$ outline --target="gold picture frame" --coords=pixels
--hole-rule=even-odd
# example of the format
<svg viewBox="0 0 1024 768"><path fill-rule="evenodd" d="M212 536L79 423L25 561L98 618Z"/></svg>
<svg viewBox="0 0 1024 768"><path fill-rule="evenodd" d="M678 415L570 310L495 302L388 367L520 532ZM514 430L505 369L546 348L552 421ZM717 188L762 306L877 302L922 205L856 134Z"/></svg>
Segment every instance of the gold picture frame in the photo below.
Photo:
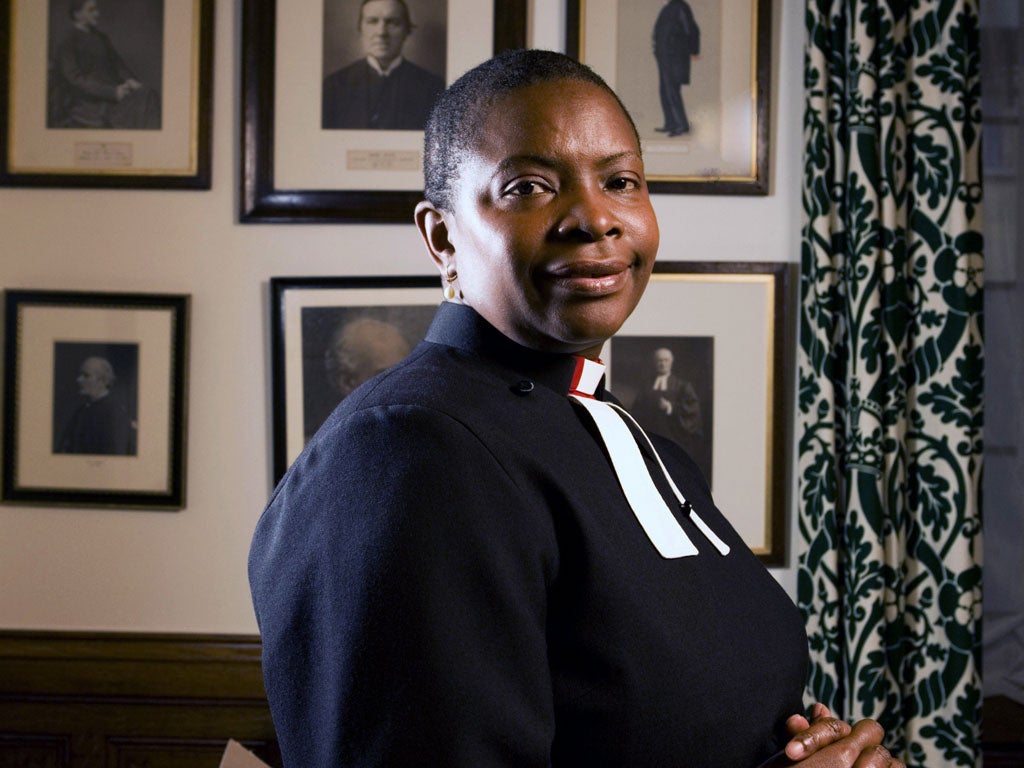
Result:
<svg viewBox="0 0 1024 768"><path fill-rule="evenodd" d="M101 20L91 27L72 17L64 0L0 0L0 186L206 189L210 188L214 0L152 0L144 4L129 0L104 0ZM88 62L99 62L104 51L103 61L116 63L90 70Z"/></svg>

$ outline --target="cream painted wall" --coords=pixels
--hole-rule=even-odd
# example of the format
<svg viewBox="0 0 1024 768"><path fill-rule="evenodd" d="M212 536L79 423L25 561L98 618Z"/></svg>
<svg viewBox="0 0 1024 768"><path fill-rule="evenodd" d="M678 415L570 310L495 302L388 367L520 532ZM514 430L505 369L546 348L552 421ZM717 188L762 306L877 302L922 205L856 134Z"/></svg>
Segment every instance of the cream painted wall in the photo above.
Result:
<svg viewBox="0 0 1024 768"><path fill-rule="evenodd" d="M256 631L245 574L249 537L270 490L269 344L267 282L272 275L431 274L428 261L412 225L241 225L237 223L240 2L217 2L213 187L207 192L0 189L0 286L5 288L188 293L192 295L187 507L179 513L0 506L0 628L250 633ZM794 261L798 258L802 16L798 0L775 0L771 195L759 198L659 196L654 203L662 225L662 259ZM535 0L532 24L535 47L561 48L564 20L561 0ZM792 594L796 578L791 567L774 573Z"/></svg>

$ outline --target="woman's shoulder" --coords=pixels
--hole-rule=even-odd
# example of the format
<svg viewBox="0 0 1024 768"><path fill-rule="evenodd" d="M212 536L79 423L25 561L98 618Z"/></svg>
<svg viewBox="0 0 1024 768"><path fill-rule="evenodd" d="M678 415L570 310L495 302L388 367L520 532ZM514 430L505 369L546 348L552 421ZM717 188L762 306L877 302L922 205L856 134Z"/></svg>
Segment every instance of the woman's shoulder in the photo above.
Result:
<svg viewBox="0 0 1024 768"><path fill-rule="evenodd" d="M351 497L354 489L374 486L355 482L360 477L375 477L389 487L419 483L424 474L442 474L450 460L485 471L488 466L501 477L505 474L502 460L495 454L493 434L487 431L486 397L481 392L492 384L478 366L449 355L445 347L435 350L418 348L409 358L360 386L333 411L290 467L275 493L275 498L284 487L293 498L308 492L320 493L334 487Z"/></svg>
<svg viewBox="0 0 1024 768"><path fill-rule="evenodd" d="M362 384L341 403L338 410L341 414L350 414L370 408L386 408L390 406L417 406L442 412L465 411L466 404L475 400L477 395L501 386L501 381L484 362L473 356L443 345L422 343L402 361Z"/></svg>
<svg viewBox="0 0 1024 768"><path fill-rule="evenodd" d="M357 448L368 440L379 439L370 432L386 431L395 439L427 439L438 431L438 424L463 422L472 410L467 404L479 399L477 392L489 386L475 366L456 355L451 355L448 348L435 345L420 345L407 358L363 383L341 401L320 427L310 443L326 443L339 449Z"/></svg>

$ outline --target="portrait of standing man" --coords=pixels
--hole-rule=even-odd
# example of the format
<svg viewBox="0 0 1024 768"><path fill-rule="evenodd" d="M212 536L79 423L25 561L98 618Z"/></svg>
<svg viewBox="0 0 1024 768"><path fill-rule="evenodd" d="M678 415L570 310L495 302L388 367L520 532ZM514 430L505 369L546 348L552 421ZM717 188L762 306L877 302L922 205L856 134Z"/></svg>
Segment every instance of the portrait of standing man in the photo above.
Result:
<svg viewBox="0 0 1024 768"><path fill-rule="evenodd" d="M408 59L407 44L416 28L406 0L361 0L356 19L361 58L326 75L322 87L322 129L422 130L435 98L445 89L445 77ZM338 32L339 12L355 3L325 0L324 36L326 73L329 43ZM432 15L433 27L440 20L442 28L446 5L445 0L433 0L420 6L437 12ZM443 61L445 47L442 34L440 54Z"/></svg>
<svg viewBox="0 0 1024 768"><path fill-rule="evenodd" d="M691 77L691 59L700 54L700 31L690 6L685 0L668 0L659 13L654 27L653 38L654 56L657 62L659 77L659 93L664 119L663 125L655 129L672 137L690 132L690 125L686 112L681 90L683 85L689 85Z"/></svg>

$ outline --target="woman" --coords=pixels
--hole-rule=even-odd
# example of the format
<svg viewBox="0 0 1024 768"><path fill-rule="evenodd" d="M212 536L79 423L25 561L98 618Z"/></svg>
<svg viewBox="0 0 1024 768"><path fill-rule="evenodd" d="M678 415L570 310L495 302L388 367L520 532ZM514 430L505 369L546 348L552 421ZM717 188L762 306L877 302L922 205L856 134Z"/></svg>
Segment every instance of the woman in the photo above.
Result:
<svg viewBox="0 0 1024 768"><path fill-rule="evenodd" d="M824 766L902 766L877 747L881 729L868 720L851 729L819 707L812 725L799 715L807 644L798 611L718 512L692 459L668 440L645 435L607 403L598 355L637 304L648 281L658 245L658 229L648 197L636 129L616 96L592 71L558 53L522 51L501 55L466 74L439 98L426 129L425 200L416 209L416 223L442 276L445 299L426 337L407 359L348 396L283 479L256 530L249 574L264 645L264 673L282 750L288 766L757 766L784 747L808 768Z"/></svg>

